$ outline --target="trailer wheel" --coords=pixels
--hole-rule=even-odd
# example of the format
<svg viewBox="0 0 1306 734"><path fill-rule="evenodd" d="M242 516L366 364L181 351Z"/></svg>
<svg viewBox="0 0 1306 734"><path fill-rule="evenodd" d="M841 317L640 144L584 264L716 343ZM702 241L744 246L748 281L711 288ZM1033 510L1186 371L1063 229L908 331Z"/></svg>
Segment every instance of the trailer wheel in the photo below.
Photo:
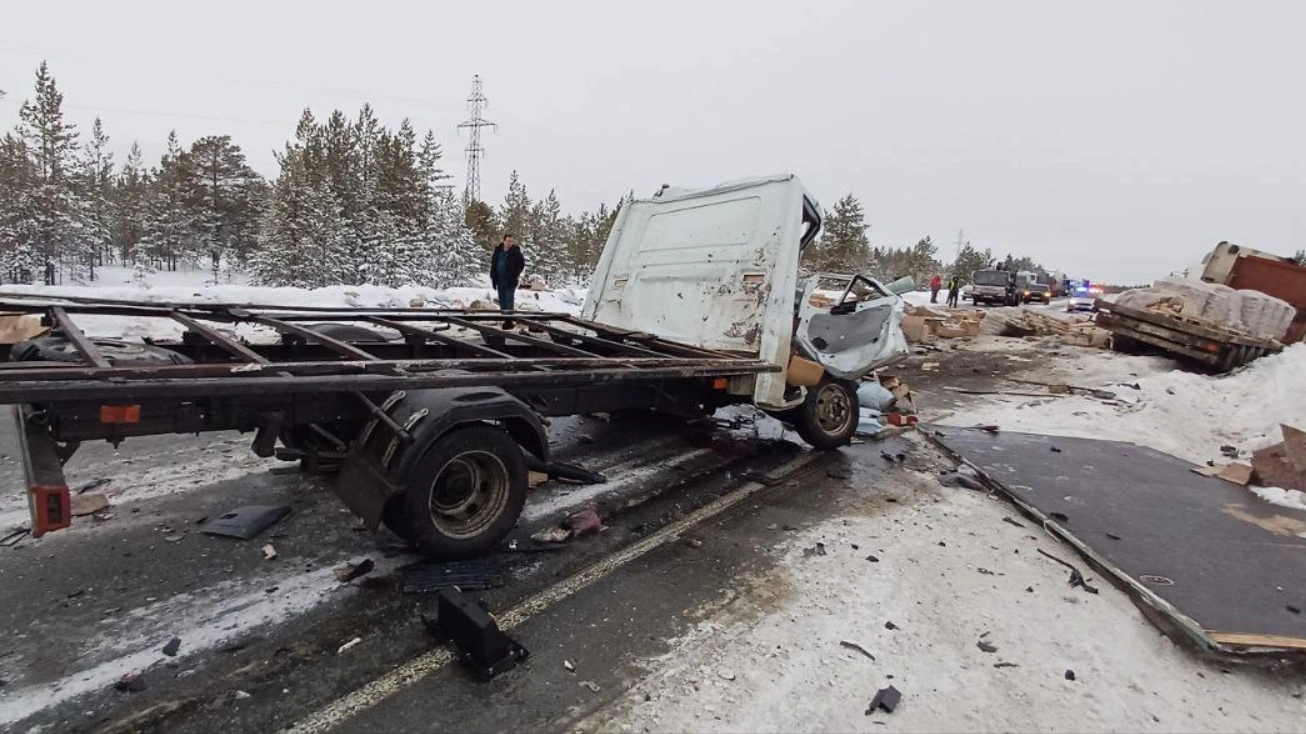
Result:
<svg viewBox="0 0 1306 734"><path fill-rule="evenodd" d="M527 470L521 447L506 432L485 423L456 428L435 441L414 466L410 476L402 478L407 488L403 496L403 519L387 513L386 523L400 535L410 538L425 554L452 559L487 555L515 525L524 505L527 491Z"/></svg>
<svg viewBox="0 0 1306 734"><path fill-rule="evenodd" d="M817 449L828 450L838 448L850 442L857 428L859 417L859 407L855 384L849 381L826 377L816 386L807 390L804 403L786 416L806 443Z"/></svg>

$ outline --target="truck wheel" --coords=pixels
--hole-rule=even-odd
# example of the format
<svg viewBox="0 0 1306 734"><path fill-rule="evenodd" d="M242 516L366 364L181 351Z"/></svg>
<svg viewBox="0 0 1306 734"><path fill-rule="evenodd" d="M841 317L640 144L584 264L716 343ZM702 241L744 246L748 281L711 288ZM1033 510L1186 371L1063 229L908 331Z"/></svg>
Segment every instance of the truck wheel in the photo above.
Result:
<svg viewBox="0 0 1306 734"><path fill-rule="evenodd" d="M488 554L515 525L524 505L527 492L527 469L521 448L506 432L486 424L467 426L450 431L432 444L414 466L411 476L404 478L407 488L402 500L406 517L401 520L390 518L386 522L401 535L410 537L424 553L448 559L469 558Z"/></svg>
<svg viewBox="0 0 1306 734"><path fill-rule="evenodd" d="M850 442L856 430L859 419L859 407L855 384L849 381L833 379L826 377L815 387L808 390L803 404L795 409L790 418L802 439L816 449L825 450L836 449Z"/></svg>

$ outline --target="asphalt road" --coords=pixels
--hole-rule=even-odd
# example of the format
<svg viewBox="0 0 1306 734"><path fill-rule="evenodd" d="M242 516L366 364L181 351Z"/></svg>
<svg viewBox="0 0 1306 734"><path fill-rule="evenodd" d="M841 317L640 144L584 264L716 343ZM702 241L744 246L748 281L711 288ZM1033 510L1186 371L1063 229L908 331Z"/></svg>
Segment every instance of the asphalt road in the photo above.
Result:
<svg viewBox="0 0 1306 734"><path fill-rule="evenodd" d="M393 536L363 532L321 478L305 476L251 456L246 435L166 436L84 447L67 467L70 485L106 494L112 505L94 517L77 518L73 528L0 549L0 727L7 730L114 731L339 731L563 729L619 696L645 660L696 621L702 607L771 562L770 550L791 533L839 513L853 496L864 502L903 491L895 472L937 469L940 456L918 450L905 467L881 460L883 444L865 443L826 454L810 454L769 418L732 430L661 423L629 424L578 418L555 422L550 431L557 455L608 475L609 483L590 487L544 485L534 491L514 537L524 550L531 535L581 506L595 505L608 528L553 552L505 552L489 558L483 569L505 583L481 594L486 605L532 653L521 668L483 685L431 641L419 617L434 612L434 596L401 593L399 566L420 560L397 549ZM957 353L937 372L919 372L920 356L903 369L929 414L962 399L941 385L983 385L1005 371L1003 355ZM286 504L293 510L287 519L249 542L205 535L200 521L247 504ZM10 526L23 520L10 426L0 426L0 483L0 522ZM331 569L367 558L377 565L371 575L341 585ZM116 691L114 683L140 672L138 691ZM175 657L161 652L172 638L181 640ZM274 546L276 559L265 559L264 545Z"/></svg>

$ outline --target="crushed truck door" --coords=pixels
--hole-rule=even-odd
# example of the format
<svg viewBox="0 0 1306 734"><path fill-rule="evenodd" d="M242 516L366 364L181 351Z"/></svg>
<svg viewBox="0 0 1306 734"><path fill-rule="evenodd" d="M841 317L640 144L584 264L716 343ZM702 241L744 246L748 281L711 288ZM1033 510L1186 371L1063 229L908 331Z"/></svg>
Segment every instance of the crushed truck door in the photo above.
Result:
<svg viewBox="0 0 1306 734"><path fill-rule="evenodd" d="M799 321L795 336L799 349L809 358L819 362L833 377L854 380L901 358L908 349L901 327L903 312L902 300L877 281L861 275L845 276L823 274L810 279L799 304ZM839 296L832 300L817 294L831 292L830 286L841 285Z"/></svg>

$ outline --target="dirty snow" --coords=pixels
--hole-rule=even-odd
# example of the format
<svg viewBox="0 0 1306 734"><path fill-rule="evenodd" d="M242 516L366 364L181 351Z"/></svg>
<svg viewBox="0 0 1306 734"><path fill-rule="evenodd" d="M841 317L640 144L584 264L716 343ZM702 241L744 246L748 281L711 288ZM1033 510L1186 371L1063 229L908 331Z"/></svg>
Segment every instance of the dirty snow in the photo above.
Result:
<svg viewBox="0 0 1306 734"><path fill-rule="evenodd" d="M1249 487L1256 495L1269 503L1297 510L1306 511L1306 494L1298 490L1273 487Z"/></svg>
<svg viewBox="0 0 1306 734"><path fill-rule="evenodd" d="M666 655L643 662L644 673L623 698L581 723L580 730L609 732L972 731L1299 731L1306 712L1301 679L1264 674L1250 668L1223 671L1175 646L1140 615L1127 596L1105 582L1096 596L1068 586L1066 569L1037 553L1038 547L1078 564L1076 554L1026 522L1022 529L1001 521L1015 512L1008 505L975 492L938 490L932 476L921 475L915 505L826 521L782 546L779 567L733 583L690 633L674 641ZM892 684L904 695L895 713L864 713L876 690ZM863 646L876 660L841 646L843 640ZM817 542L824 542L828 555L803 554ZM981 639L998 649L991 654L978 649Z"/></svg>
<svg viewBox="0 0 1306 734"><path fill-rule="evenodd" d="M1231 375L1211 376L1179 370L1173 361L1158 357L1131 357L1100 350L1071 350L1074 359L1049 360L1049 366L1031 379L1105 389L1118 393L1120 405L1084 396L1036 398L1001 396L981 401L941 422L958 427L993 423L1005 430L1041 434L1127 441L1156 449L1196 463L1219 458L1221 445L1233 445L1245 453L1281 441L1280 423L1301 425L1306 416L1306 344L1296 344L1277 355L1268 356ZM1013 383L1011 389L1029 390Z"/></svg>

